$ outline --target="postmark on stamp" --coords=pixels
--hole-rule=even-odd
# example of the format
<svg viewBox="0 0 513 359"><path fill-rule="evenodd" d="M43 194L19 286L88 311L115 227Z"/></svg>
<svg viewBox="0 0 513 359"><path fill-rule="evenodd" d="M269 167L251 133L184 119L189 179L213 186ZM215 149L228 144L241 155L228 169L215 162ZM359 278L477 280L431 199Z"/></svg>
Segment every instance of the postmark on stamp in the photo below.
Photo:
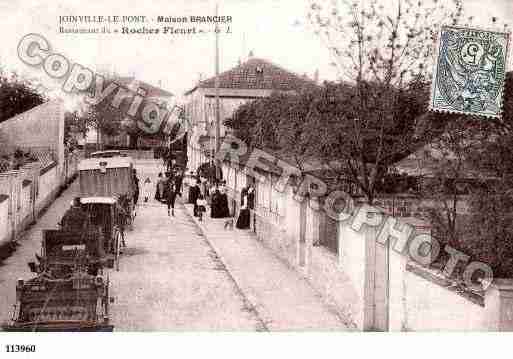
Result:
<svg viewBox="0 0 513 359"><path fill-rule="evenodd" d="M458 113L501 118L509 39L509 33L505 33L467 28L448 26L442 26L439 38L439 47L436 61L431 94L430 110Z"/></svg>

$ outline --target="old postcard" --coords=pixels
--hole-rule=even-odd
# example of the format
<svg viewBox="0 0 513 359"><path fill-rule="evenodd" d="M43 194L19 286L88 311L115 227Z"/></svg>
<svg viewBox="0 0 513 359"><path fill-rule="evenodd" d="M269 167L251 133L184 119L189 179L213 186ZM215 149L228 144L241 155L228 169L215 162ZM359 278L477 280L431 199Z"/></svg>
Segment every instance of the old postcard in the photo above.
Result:
<svg viewBox="0 0 513 359"><path fill-rule="evenodd" d="M0 334L1 353L42 354L35 332L214 333L291 332L513 332L513 106L510 31L513 21L513 3L509 0L480 1L476 0L354 0L218 0L83 1L1 0L0 95L0 324L3 332L24 332L15 337ZM99 352L95 345L83 349ZM137 338L122 345L135 345Z"/></svg>

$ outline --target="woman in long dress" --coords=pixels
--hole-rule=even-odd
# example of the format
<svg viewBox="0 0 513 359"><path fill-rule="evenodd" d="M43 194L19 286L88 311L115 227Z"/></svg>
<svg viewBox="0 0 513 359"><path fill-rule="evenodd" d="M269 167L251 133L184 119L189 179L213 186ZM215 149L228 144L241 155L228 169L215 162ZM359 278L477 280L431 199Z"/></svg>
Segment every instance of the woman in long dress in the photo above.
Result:
<svg viewBox="0 0 513 359"><path fill-rule="evenodd" d="M246 229L250 228L250 211L248 207L248 189L244 188L241 193L241 206L238 219L237 220L236 227L239 229Z"/></svg>
<svg viewBox="0 0 513 359"><path fill-rule="evenodd" d="M157 184L155 198L156 200L162 202L164 199L164 197L165 181L161 172L158 175L158 179Z"/></svg>
<svg viewBox="0 0 513 359"><path fill-rule="evenodd" d="M222 181L222 183L219 189L220 194L219 197L219 204L220 218L223 218L230 217L230 211L228 202L227 189L225 183L225 181Z"/></svg>
<svg viewBox="0 0 513 359"><path fill-rule="evenodd" d="M220 194L219 189L216 185L211 192L211 218L222 218L220 211Z"/></svg>
<svg viewBox="0 0 513 359"><path fill-rule="evenodd" d="M191 172L186 178L186 182L189 188L188 197L188 203L194 204L193 203L196 201L193 199L193 195L195 184L196 186L196 179L192 171Z"/></svg>

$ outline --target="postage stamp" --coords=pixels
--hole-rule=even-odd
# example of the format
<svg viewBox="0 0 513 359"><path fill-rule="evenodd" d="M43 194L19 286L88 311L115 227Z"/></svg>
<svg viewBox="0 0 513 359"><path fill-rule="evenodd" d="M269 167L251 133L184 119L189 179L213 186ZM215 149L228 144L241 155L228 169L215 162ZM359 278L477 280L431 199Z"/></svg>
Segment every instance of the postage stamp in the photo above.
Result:
<svg viewBox="0 0 513 359"><path fill-rule="evenodd" d="M439 47L435 64L430 106L430 110L466 114L501 118L509 40L510 34L506 33L475 29L449 26L442 26L439 38Z"/></svg>

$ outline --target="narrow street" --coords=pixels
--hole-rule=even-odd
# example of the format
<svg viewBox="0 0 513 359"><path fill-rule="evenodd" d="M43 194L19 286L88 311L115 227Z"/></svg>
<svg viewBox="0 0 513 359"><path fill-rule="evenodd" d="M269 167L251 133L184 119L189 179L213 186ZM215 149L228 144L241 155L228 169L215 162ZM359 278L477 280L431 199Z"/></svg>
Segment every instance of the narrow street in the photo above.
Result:
<svg viewBox="0 0 513 359"><path fill-rule="evenodd" d="M116 331L229 330L253 331L262 329L261 321L249 305L214 252L201 235L200 231L185 210L179 199L174 217L168 217L165 206L153 200L144 205L141 197L133 230L127 234L127 248L120 259L120 272L108 271L111 283L111 295L116 299L111 306L111 319ZM15 253L0 264L0 322L8 321L15 299L15 285L18 278L30 278L31 274L27 265L40 250L41 229L54 228L78 190L78 180L50 206L38 222L24 234ZM141 182L149 175L154 180L159 169L155 161L137 162L138 176Z"/></svg>

